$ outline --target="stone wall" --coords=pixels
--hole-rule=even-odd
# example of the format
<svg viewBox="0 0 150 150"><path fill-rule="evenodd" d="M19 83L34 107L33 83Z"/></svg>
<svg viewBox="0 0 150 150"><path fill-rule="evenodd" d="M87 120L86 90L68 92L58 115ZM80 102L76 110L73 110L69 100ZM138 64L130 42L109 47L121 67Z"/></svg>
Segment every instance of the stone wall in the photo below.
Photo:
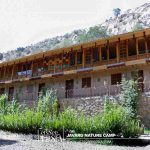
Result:
<svg viewBox="0 0 150 150"><path fill-rule="evenodd" d="M145 126L145 127L150 128L150 97L144 96L142 96L139 102L138 112L139 112L140 119Z"/></svg>
<svg viewBox="0 0 150 150"><path fill-rule="evenodd" d="M104 105L104 97L90 97L88 98L76 98L64 99L60 99L59 102L61 112L65 107L66 107L70 106L80 112L81 111L82 111L87 115L94 115L96 113L101 113L103 111ZM140 118L140 119L146 128L150 128L150 97L141 96L138 107L138 111ZM116 100L112 99L113 102L116 102L114 101Z"/></svg>

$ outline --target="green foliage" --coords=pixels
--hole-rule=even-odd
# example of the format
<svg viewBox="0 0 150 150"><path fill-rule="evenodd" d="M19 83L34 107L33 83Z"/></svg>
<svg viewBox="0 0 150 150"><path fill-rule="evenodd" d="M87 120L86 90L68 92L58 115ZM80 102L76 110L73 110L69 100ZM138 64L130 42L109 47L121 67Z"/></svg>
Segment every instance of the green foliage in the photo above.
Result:
<svg viewBox="0 0 150 150"><path fill-rule="evenodd" d="M6 94L4 94L0 96L0 113L4 115L8 112L7 98L8 98Z"/></svg>
<svg viewBox="0 0 150 150"><path fill-rule="evenodd" d="M138 121L132 119L126 112L126 106L122 107L121 105L115 104L109 102L107 96L105 103L105 108L103 113L94 115L95 116L88 117L82 112L78 112L71 108L67 108L63 111L58 113L57 97L56 92L52 91L47 91L44 95L39 97L39 101L36 108L31 108L25 107L25 110L19 112L19 106L15 100L10 105L9 103L9 108L7 113L0 113L0 129L9 131L13 132L32 133L36 133L40 129L51 131L55 131L60 134L65 136L72 131L75 133L86 134L94 133L97 134L115 134L116 136L133 137L138 136L141 132ZM0 99L1 99L1 108L5 109L8 106L4 103L5 98L3 95Z"/></svg>
<svg viewBox="0 0 150 150"><path fill-rule="evenodd" d="M86 32L88 33L81 34L77 39L77 41L78 43L85 42L99 38L103 38L108 36L107 31L108 30L104 27L100 26L93 26L95 27L90 27L88 31Z"/></svg>
<svg viewBox="0 0 150 150"><path fill-rule="evenodd" d="M12 100L10 104L8 106L8 111L10 114L19 113L21 107L17 101L18 100Z"/></svg>
<svg viewBox="0 0 150 150"><path fill-rule="evenodd" d="M126 110L126 114L130 117L135 119L136 117L137 119L137 107L139 98L139 94L138 85L137 81L129 80L125 80L127 79L123 78L122 83L122 88L120 96L120 99L122 103L122 105L125 109Z"/></svg>
<svg viewBox="0 0 150 150"><path fill-rule="evenodd" d="M53 115L57 113L58 110L56 109L58 108L57 101L56 91L49 90L48 89L44 95L40 95L39 97L37 109L38 112L43 112L45 114L49 113L53 114Z"/></svg>
<svg viewBox="0 0 150 150"><path fill-rule="evenodd" d="M128 121L127 119L123 127L123 135L125 138L134 137L139 137L140 134L142 134L142 128L139 127L139 122L137 120L133 120L129 119Z"/></svg>
<svg viewBox="0 0 150 150"><path fill-rule="evenodd" d="M137 22L134 26L133 25L132 31L136 31L140 30L144 28L143 25Z"/></svg>

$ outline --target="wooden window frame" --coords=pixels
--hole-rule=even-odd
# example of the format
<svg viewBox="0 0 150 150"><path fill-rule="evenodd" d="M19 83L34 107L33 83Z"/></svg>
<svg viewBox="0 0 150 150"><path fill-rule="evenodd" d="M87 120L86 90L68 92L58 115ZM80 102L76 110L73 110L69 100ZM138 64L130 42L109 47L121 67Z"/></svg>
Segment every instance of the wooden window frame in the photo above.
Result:
<svg viewBox="0 0 150 150"><path fill-rule="evenodd" d="M91 86L91 77L86 77L82 78L82 88L90 88Z"/></svg>
<svg viewBox="0 0 150 150"><path fill-rule="evenodd" d="M121 83L122 78L122 74L121 73L117 73L115 74L111 74L111 85L116 85Z"/></svg>

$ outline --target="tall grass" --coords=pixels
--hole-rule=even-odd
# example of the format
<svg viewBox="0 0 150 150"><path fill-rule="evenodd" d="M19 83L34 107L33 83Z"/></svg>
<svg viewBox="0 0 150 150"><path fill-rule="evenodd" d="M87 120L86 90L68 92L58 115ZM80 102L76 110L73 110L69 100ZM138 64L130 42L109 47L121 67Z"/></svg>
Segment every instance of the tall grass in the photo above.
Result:
<svg viewBox="0 0 150 150"><path fill-rule="evenodd" d="M117 104L112 104L107 102L105 105L105 109L103 113L99 114L89 117L83 114L82 112L80 113L73 109L68 107L63 112L58 112L58 103L56 93L52 91L48 91L44 95L39 97L39 100L36 108L30 108L26 107L23 111L20 107L16 100L9 104L6 103L6 96L1 96L0 99L0 129L9 131L13 132L30 133L37 133L39 129L46 130L55 131L61 134L61 135L65 134L65 136L70 132L86 134L86 133L107 134L114 134L117 136L132 137L136 137L140 135L141 131L138 121L132 119L125 113L125 109L121 106Z"/></svg>

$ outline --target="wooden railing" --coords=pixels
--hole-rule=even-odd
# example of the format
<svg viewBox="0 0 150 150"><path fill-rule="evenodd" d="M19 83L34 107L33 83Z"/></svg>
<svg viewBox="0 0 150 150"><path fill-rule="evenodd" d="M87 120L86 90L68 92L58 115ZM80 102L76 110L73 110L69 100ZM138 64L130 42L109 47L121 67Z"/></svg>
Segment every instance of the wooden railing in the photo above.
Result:
<svg viewBox="0 0 150 150"><path fill-rule="evenodd" d="M117 63L122 62L133 60L141 59L146 58L150 58L150 53L146 53L142 54L136 55L126 57L124 58L120 58L117 62L117 58L113 59L105 60L106 61L102 60L97 62L94 62L88 65L84 64L85 65L81 64L79 66L79 64L65 68L62 65L62 68L56 69L56 67L53 71L49 69L48 70L34 71L32 69L30 74L29 74L24 71L22 72L14 72L12 77L11 75L10 75L6 77L6 75L1 78L0 81L1 82L12 80L23 79L23 78L40 77L41 75L50 74L61 73L65 71L80 69L85 68L99 66L104 65L113 64ZM27 72L29 71L28 69ZM20 73L21 75L18 74Z"/></svg>

